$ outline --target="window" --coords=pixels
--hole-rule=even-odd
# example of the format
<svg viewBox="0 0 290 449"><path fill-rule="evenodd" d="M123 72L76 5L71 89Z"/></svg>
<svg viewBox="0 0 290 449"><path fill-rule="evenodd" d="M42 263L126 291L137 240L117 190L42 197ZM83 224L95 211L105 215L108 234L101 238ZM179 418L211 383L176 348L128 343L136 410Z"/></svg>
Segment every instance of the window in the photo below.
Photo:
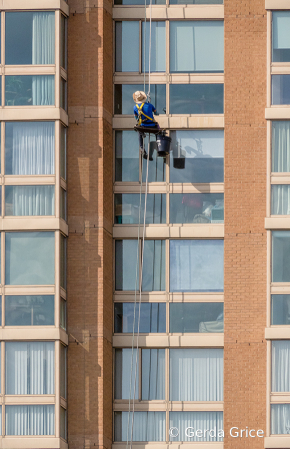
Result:
<svg viewBox="0 0 290 449"><path fill-rule="evenodd" d="M64 109L67 113L67 83L65 79L61 77L60 80L60 107Z"/></svg>
<svg viewBox="0 0 290 449"><path fill-rule="evenodd" d="M5 326L39 326L54 325L54 295L10 295L5 297Z"/></svg>
<svg viewBox="0 0 290 449"><path fill-rule="evenodd" d="M60 188L60 216L63 220L67 221L67 191L62 188Z"/></svg>
<svg viewBox="0 0 290 449"><path fill-rule="evenodd" d="M290 11L273 11L272 14L272 62L290 62L290 38L289 34L290 22Z"/></svg>
<svg viewBox="0 0 290 449"><path fill-rule="evenodd" d="M49 186L51 185L43 186L39 185L23 186L16 185L12 186L7 185L5 188L5 215L18 216L38 216L55 215L55 186Z"/></svg>
<svg viewBox="0 0 290 449"><path fill-rule="evenodd" d="M55 104L55 79L54 75L18 75L12 76L5 76L5 106L46 106Z"/></svg>
<svg viewBox="0 0 290 449"><path fill-rule="evenodd" d="M170 240L170 292L205 291L219 292L223 291L223 267L224 263L223 254L223 247L224 245L222 240Z"/></svg>
<svg viewBox="0 0 290 449"><path fill-rule="evenodd" d="M271 298L271 324L274 325L290 325L290 295L272 295Z"/></svg>
<svg viewBox="0 0 290 449"><path fill-rule="evenodd" d="M65 400L67 397L67 349L64 345L60 344L60 394Z"/></svg>
<svg viewBox="0 0 290 449"><path fill-rule="evenodd" d="M272 342L272 392L290 392L290 365L289 361L290 351L290 340L277 340Z"/></svg>
<svg viewBox="0 0 290 449"><path fill-rule="evenodd" d="M5 62L7 65L42 64L55 64L55 13L46 11L38 12L37 11L31 12L26 11L24 12L5 12Z"/></svg>
<svg viewBox="0 0 290 449"><path fill-rule="evenodd" d="M170 194L170 223L224 223L224 194L205 193L207 194L198 193L200 194Z"/></svg>
<svg viewBox="0 0 290 449"><path fill-rule="evenodd" d="M60 238L60 286L64 289L66 290L67 284L67 270L66 272L67 264L67 239L61 233Z"/></svg>
<svg viewBox="0 0 290 449"><path fill-rule="evenodd" d="M290 282L290 231L272 231L272 282Z"/></svg>
<svg viewBox="0 0 290 449"><path fill-rule="evenodd" d="M5 173L13 175L49 175L55 173L55 122L5 122Z"/></svg>
<svg viewBox="0 0 290 449"><path fill-rule="evenodd" d="M18 342L6 342L5 346L6 348L6 394L21 395L26 395L55 394L55 375L54 350L55 342Z"/></svg>
<svg viewBox="0 0 290 449"><path fill-rule="evenodd" d="M201 411L197 412L186 412L183 411L179 412L169 412L169 427L176 427L179 431L179 435L176 437L170 437L170 441L223 441L223 412L205 412ZM194 432L194 430L198 430L201 432ZM186 435L191 435L194 433L192 437ZM189 426L192 429L188 429Z"/></svg>
<svg viewBox="0 0 290 449"><path fill-rule="evenodd" d="M137 266L137 284L135 285L136 264L137 258L137 240L117 240L115 243L116 256L115 257L115 290L134 291L137 286L138 290L139 282L139 270Z"/></svg>
<svg viewBox="0 0 290 449"><path fill-rule="evenodd" d="M67 322L66 313L66 300L62 298L60 298L60 327L66 330L66 320Z"/></svg>
<svg viewBox="0 0 290 449"><path fill-rule="evenodd" d="M5 237L5 283L8 285L50 285L54 284L55 256L55 243L54 232L6 232Z"/></svg>
<svg viewBox="0 0 290 449"><path fill-rule="evenodd" d="M132 349L126 348L122 349L115 349L115 399L130 399L134 398L134 390L135 392L135 398L139 398L139 355L137 349L133 349L133 357L132 354ZM131 397L130 394L130 387L131 389ZM131 366L132 368L132 375L131 372Z"/></svg>
<svg viewBox="0 0 290 449"><path fill-rule="evenodd" d="M166 36L165 21L151 21L151 51L150 72L166 72ZM146 44L145 51L145 71L148 72L149 70L149 40L148 36L150 36L150 24L147 20L146 25L146 34L145 31L145 24L146 23L142 22L142 50L144 47L144 39ZM142 72L144 72L144 57L142 54ZM147 37L145 40L145 33Z"/></svg>
<svg viewBox="0 0 290 449"><path fill-rule="evenodd" d="M67 135L67 128L65 127L61 124L60 143L60 174L63 179L66 180L66 155Z"/></svg>
<svg viewBox="0 0 290 449"><path fill-rule="evenodd" d="M192 303L183 302L181 303L170 303L170 325L169 329L170 333L218 333L224 331L223 303L205 302L204 303L200 302Z"/></svg>
<svg viewBox="0 0 290 449"><path fill-rule="evenodd" d="M165 349L142 349L142 400L160 400L165 399Z"/></svg>
<svg viewBox="0 0 290 449"><path fill-rule="evenodd" d="M62 407L60 407L60 437L64 439L65 440L67 440L67 410Z"/></svg>
<svg viewBox="0 0 290 449"><path fill-rule="evenodd" d="M115 84L115 114L131 115L135 114L133 112L134 104L132 98L133 93L138 90L144 91L144 84ZM151 84L150 90L151 96L151 102L155 107L158 113L161 114L165 113L166 107L166 84ZM148 86L145 86L145 91L148 92Z"/></svg>
<svg viewBox="0 0 290 449"><path fill-rule="evenodd" d="M154 441L166 441L165 420L165 412L140 412L138 411L134 413L133 432L133 441L147 442ZM119 441L127 441L127 428L131 429L132 423L132 411L129 418L129 412L115 412L115 436L114 440L118 442ZM128 417L129 419L129 427L128 424Z"/></svg>
<svg viewBox="0 0 290 449"><path fill-rule="evenodd" d="M66 71L67 67L67 18L62 14L61 13L60 33L60 64Z"/></svg>
<svg viewBox="0 0 290 449"><path fill-rule="evenodd" d="M272 104L275 105L290 105L290 75L272 75Z"/></svg>
<svg viewBox="0 0 290 449"><path fill-rule="evenodd" d="M290 185L272 185L271 188L271 214L274 215L290 215Z"/></svg>
<svg viewBox="0 0 290 449"><path fill-rule="evenodd" d="M272 124L272 172L290 172L290 121L273 121Z"/></svg>
<svg viewBox="0 0 290 449"><path fill-rule="evenodd" d="M6 419L6 435L15 435L19 436L32 435L55 435L55 405L5 405Z"/></svg>
<svg viewBox="0 0 290 449"><path fill-rule="evenodd" d="M222 72L224 69L224 28L223 21L172 21L170 24L170 72Z"/></svg>
<svg viewBox="0 0 290 449"><path fill-rule="evenodd" d="M289 433L290 411L290 404L272 404L271 407L271 434L274 435L278 435L283 434L288 435Z"/></svg>
<svg viewBox="0 0 290 449"><path fill-rule="evenodd" d="M172 84L169 86L170 92L170 114L223 114L224 110L223 105L223 98L224 84Z"/></svg>
<svg viewBox="0 0 290 449"><path fill-rule="evenodd" d="M139 333L166 333L166 303L146 303L142 302L140 308L140 316ZM114 308L114 332L119 333L133 333L134 311L134 303L115 303ZM139 308L139 304L136 304L135 327L135 334L138 330Z"/></svg>
<svg viewBox="0 0 290 449"><path fill-rule="evenodd" d="M115 224L139 224L139 218L140 194L115 194ZM166 222L166 194L147 194L146 221L146 223L162 224ZM142 194L141 201L140 223L144 223L144 214L145 194Z"/></svg>

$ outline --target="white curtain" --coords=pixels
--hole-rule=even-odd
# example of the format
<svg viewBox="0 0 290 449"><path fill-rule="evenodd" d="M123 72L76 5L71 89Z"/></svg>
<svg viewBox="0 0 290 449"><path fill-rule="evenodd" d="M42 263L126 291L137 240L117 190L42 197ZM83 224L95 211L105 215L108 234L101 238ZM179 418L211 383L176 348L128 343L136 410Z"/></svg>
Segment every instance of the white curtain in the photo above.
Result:
<svg viewBox="0 0 290 449"><path fill-rule="evenodd" d="M290 392L290 340L278 340L276 341L272 341L272 392Z"/></svg>
<svg viewBox="0 0 290 449"><path fill-rule="evenodd" d="M133 437L133 441L147 442L156 441L165 441L165 412L134 412ZM128 412L121 412L121 414L116 414L115 417L115 441L127 441L128 417ZM129 429L129 441L131 437L132 416L132 412L130 412ZM121 417L121 424L119 421Z"/></svg>
<svg viewBox="0 0 290 449"><path fill-rule="evenodd" d="M14 122L12 130L12 174L17 175L47 175L55 173L55 122Z"/></svg>
<svg viewBox="0 0 290 449"><path fill-rule="evenodd" d="M32 105L55 105L55 79L54 75L37 75L32 77Z"/></svg>
<svg viewBox="0 0 290 449"><path fill-rule="evenodd" d="M137 240L131 240L125 239L123 240L116 240L115 246L116 254L115 262L116 290L131 291L135 291L135 284L137 253L138 244ZM137 288L139 288L139 267L137 267Z"/></svg>
<svg viewBox="0 0 290 449"><path fill-rule="evenodd" d="M224 268L223 245L223 240L170 240L170 292L183 291L223 291L223 272Z"/></svg>
<svg viewBox="0 0 290 449"><path fill-rule="evenodd" d="M170 401L223 401L223 349L170 349Z"/></svg>
<svg viewBox="0 0 290 449"><path fill-rule="evenodd" d="M6 215L21 216L38 216L54 215L54 204L55 200L54 196L54 186L6 186L6 198L5 211ZM10 191L12 195L9 195Z"/></svg>
<svg viewBox="0 0 290 449"><path fill-rule="evenodd" d="M169 412L169 428L174 427L179 430L179 435L176 437L170 437L170 441L200 441L198 442L207 441L224 441L221 432L223 429L223 412L179 412ZM198 430L202 430L201 437L196 436L195 431ZM194 436L190 436L191 432L194 432ZM174 434L178 433L174 428ZM209 432L204 432L207 430L211 431L211 435ZM187 429L192 428L194 429Z"/></svg>
<svg viewBox="0 0 290 449"><path fill-rule="evenodd" d="M55 435L55 414L54 405L20 405L18 406L14 405L5 407L6 415L6 435Z"/></svg>
<svg viewBox="0 0 290 449"><path fill-rule="evenodd" d="M142 291L165 291L165 240L146 240L144 246L143 274L142 281Z"/></svg>
<svg viewBox="0 0 290 449"><path fill-rule="evenodd" d="M272 172L290 172L290 121L273 121L272 124Z"/></svg>
<svg viewBox="0 0 290 449"><path fill-rule="evenodd" d="M165 400L165 349L142 349L142 400Z"/></svg>
<svg viewBox="0 0 290 449"><path fill-rule="evenodd" d="M133 399L134 395L135 375L136 371L136 380L135 395L135 399L139 400L139 354L136 348L133 351L133 359L132 356L132 349L126 348L122 349L116 349L115 354L115 399L130 399L130 382L131 384L131 399ZM136 357L137 359L137 367L136 364ZM131 366L132 368L132 376L131 373Z"/></svg>
<svg viewBox="0 0 290 449"><path fill-rule="evenodd" d="M288 435L290 434L290 404L273 404L275 405L271 405L271 435L279 435L283 434Z"/></svg>
<svg viewBox="0 0 290 449"><path fill-rule="evenodd" d="M272 185L271 188L271 196L272 194L271 203L271 211L272 215L290 215L290 185Z"/></svg>
<svg viewBox="0 0 290 449"><path fill-rule="evenodd" d="M6 345L6 394L54 394L55 390L54 381L54 372L55 368L54 359L54 342L8 342Z"/></svg>
<svg viewBox="0 0 290 449"><path fill-rule="evenodd" d="M55 64L55 12L34 12L32 22L32 64Z"/></svg>
<svg viewBox="0 0 290 449"><path fill-rule="evenodd" d="M165 72L166 70L165 56L166 56L165 44L166 40L165 25L165 21L157 21L151 23L151 57L150 68L151 72ZM149 70L149 39L147 38L150 34L150 26L149 22L146 22L146 40L145 45L146 45L145 52L146 56L145 61L145 71L148 72ZM142 53L143 51L145 35L145 23L142 21ZM144 72L144 55L142 55L142 72Z"/></svg>

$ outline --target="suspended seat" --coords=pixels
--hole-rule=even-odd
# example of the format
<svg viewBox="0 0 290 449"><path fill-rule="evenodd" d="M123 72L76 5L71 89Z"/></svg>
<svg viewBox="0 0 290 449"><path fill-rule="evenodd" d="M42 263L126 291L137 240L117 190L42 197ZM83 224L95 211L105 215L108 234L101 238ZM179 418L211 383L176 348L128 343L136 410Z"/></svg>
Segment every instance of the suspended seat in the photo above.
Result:
<svg viewBox="0 0 290 449"><path fill-rule="evenodd" d="M151 133L157 135L163 132L160 128L154 127L146 127L138 125L135 125L134 128L135 131L140 132L146 134Z"/></svg>

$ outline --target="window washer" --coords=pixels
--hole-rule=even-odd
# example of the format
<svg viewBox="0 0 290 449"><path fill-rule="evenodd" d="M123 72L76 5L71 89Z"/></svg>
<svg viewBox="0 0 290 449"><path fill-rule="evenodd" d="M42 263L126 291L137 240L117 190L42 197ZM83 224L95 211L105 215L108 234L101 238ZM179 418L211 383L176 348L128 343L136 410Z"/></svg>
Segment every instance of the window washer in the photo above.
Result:
<svg viewBox="0 0 290 449"><path fill-rule="evenodd" d="M143 128L144 126L144 132L147 127L148 128L154 128L159 129L159 124L155 120L153 114L158 115L155 107L151 103L147 102L147 95L142 91L136 91L133 95L133 99L135 103L134 109L134 113L135 117L138 121L138 126ZM143 139L146 133L139 130L139 146L144 158L147 159L147 155L146 151L143 147ZM153 160L152 156L149 155L149 159Z"/></svg>

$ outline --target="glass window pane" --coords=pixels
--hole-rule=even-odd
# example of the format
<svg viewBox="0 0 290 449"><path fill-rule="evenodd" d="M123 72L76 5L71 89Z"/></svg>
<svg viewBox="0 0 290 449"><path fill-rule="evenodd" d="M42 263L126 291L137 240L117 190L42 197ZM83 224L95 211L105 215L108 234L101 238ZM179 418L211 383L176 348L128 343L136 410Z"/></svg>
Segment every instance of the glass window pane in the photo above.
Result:
<svg viewBox="0 0 290 449"><path fill-rule="evenodd" d="M67 111L67 83L65 79L61 77L60 80L60 107Z"/></svg>
<svg viewBox="0 0 290 449"><path fill-rule="evenodd" d="M201 291L214 291L216 292L223 291L224 243L222 240L170 240L170 292Z"/></svg>
<svg viewBox="0 0 290 449"><path fill-rule="evenodd" d="M169 412L169 428L174 427L179 430L179 435L175 437L170 436L170 441L200 441L198 442L207 441L223 441L223 412L209 412L211 411L187 412L182 411L180 412ZM201 432L197 432L198 429Z"/></svg>
<svg viewBox="0 0 290 449"><path fill-rule="evenodd" d="M205 194L170 194L170 223L224 223L224 194L207 193Z"/></svg>
<svg viewBox="0 0 290 449"><path fill-rule="evenodd" d="M64 439L65 440L67 440L67 411L62 407L60 407L60 437Z"/></svg>
<svg viewBox="0 0 290 449"><path fill-rule="evenodd" d="M204 302L204 303L199 302L193 303L181 302L183 303L169 303L170 318L169 331L171 333L215 333L224 332L223 303Z"/></svg>
<svg viewBox="0 0 290 449"><path fill-rule="evenodd" d="M150 72L166 72L166 50L165 46L166 38L165 21L152 21L151 24L151 51ZM146 44L145 55L145 71L148 72L149 70L149 45L150 27L150 23L146 22L146 40L145 37L145 23L142 21L142 52L144 51L144 39ZM144 55L142 54L142 72L144 72Z"/></svg>
<svg viewBox="0 0 290 449"><path fill-rule="evenodd" d="M171 132L172 142L172 150L170 154L170 182L177 183L196 183L223 182L224 178L224 130L203 130L201 131L177 131Z"/></svg>
<svg viewBox="0 0 290 449"><path fill-rule="evenodd" d="M290 185L272 185L271 188L271 214L274 215L290 215Z"/></svg>
<svg viewBox="0 0 290 449"><path fill-rule="evenodd" d="M140 316L139 333L166 333L166 303L146 303L142 302L140 308ZM134 313L134 303L114 303L114 332L119 333L133 333ZM136 304L135 327L135 334L138 330L139 308L139 303Z"/></svg>
<svg viewBox="0 0 290 449"><path fill-rule="evenodd" d="M165 291L165 240L146 240L144 246L143 270L142 285L142 291Z"/></svg>
<svg viewBox="0 0 290 449"><path fill-rule="evenodd" d="M153 161L149 161L148 176L148 182L165 182L166 170L166 158L161 157L157 157L157 151L153 150ZM142 164L143 162L143 168L142 173L143 183L147 182L146 181L147 171L147 160L143 158ZM148 147L148 136L146 136L144 140L144 147L148 153L149 150ZM156 142L154 135L151 135L150 142Z"/></svg>
<svg viewBox="0 0 290 449"><path fill-rule="evenodd" d="M290 231L272 231L272 282L290 282Z"/></svg>
<svg viewBox="0 0 290 449"><path fill-rule="evenodd" d="M54 325L54 295L10 295L5 297L5 326L34 326Z"/></svg>
<svg viewBox="0 0 290 449"><path fill-rule="evenodd" d="M62 188L60 188L60 217L67 221L67 192Z"/></svg>
<svg viewBox="0 0 290 449"><path fill-rule="evenodd" d="M55 13L46 11L38 12L5 12L5 63L9 65L44 64L55 64Z"/></svg>
<svg viewBox="0 0 290 449"><path fill-rule="evenodd" d="M165 349L142 349L142 400L165 400Z"/></svg>
<svg viewBox="0 0 290 449"><path fill-rule="evenodd" d="M224 84L170 84L170 114L223 114L224 110L223 103Z"/></svg>
<svg viewBox="0 0 290 449"><path fill-rule="evenodd" d="M54 232L6 232L5 237L5 283L8 285L54 285L55 257L55 237Z"/></svg>
<svg viewBox="0 0 290 449"><path fill-rule="evenodd" d="M170 349L170 371L169 375L170 383L170 401L223 401L223 349L204 349Z"/></svg>
<svg viewBox="0 0 290 449"><path fill-rule="evenodd" d="M115 286L116 290L130 291L134 291L136 287L135 282L136 271L137 269L137 288L139 291L139 262L136 269L137 256L137 240L116 240L115 245Z"/></svg>
<svg viewBox="0 0 290 449"><path fill-rule="evenodd" d="M47 175L55 173L55 122L5 122L5 173L15 175Z"/></svg>
<svg viewBox="0 0 290 449"><path fill-rule="evenodd" d="M5 106L33 106L37 105L40 106L55 105L55 79L54 75L16 75L14 76L5 76Z"/></svg>
<svg viewBox="0 0 290 449"><path fill-rule="evenodd" d="M290 340L277 340L272 342L272 386L271 392L290 392Z"/></svg>
<svg viewBox="0 0 290 449"><path fill-rule="evenodd" d="M134 102L132 97L134 92L138 90L144 91L144 84L115 84L115 114L133 115ZM150 90L151 96L151 102L155 107L159 114L164 114L166 109L166 84L151 84ZM148 93L148 84L145 87L145 92Z"/></svg>
<svg viewBox="0 0 290 449"><path fill-rule="evenodd" d="M133 433L132 441L140 441L144 442L157 441L166 441L165 418L165 412L134 412ZM115 441L127 441L127 429L132 427L132 412L130 412L130 419L127 412L115 412L114 418L114 431ZM128 417L129 419L129 427L128 424ZM129 440L130 442L130 435Z"/></svg>
<svg viewBox="0 0 290 449"><path fill-rule="evenodd" d="M132 355L132 349L115 349L115 399L134 399L134 389L135 391L135 399L138 400L139 398L139 353L136 348L133 351L133 358ZM130 387L131 389L131 396L130 393ZM136 384L134 383L136 378Z"/></svg>
<svg viewBox="0 0 290 449"><path fill-rule="evenodd" d="M60 144L60 175L65 181L66 179L66 157L67 137L67 128L62 125L61 124Z"/></svg>
<svg viewBox="0 0 290 449"><path fill-rule="evenodd" d="M55 405L5 405L6 421L6 435L16 435L20 436L31 435L55 435Z"/></svg>
<svg viewBox="0 0 290 449"><path fill-rule="evenodd" d="M290 404L272 404L271 407L271 435L288 435L289 433L290 411Z"/></svg>
<svg viewBox="0 0 290 449"><path fill-rule="evenodd" d="M14 216L48 216L55 215L55 187L50 185L46 186L37 185L33 186L7 186L5 188L5 215Z"/></svg>
<svg viewBox="0 0 290 449"><path fill-rule="evenodd" d="M272 121L272 172L290 172L290 121Z"/></svg>
<svg viewBox="0 0 290 449"><path fill-rule="evenodd" d="M6 394L36 395L43 394L55 394L55 364L54 360L55 350L55 342L18 342L5 342L6 353L5 358L6 388Z"/></svg>
<svg viewBox="0 0 290 449"><path fill-rule="evenodd" d="M290 295L272 295L271 298L271 324L274 325L290 325Z"/></svg>
<svg viewBox="0 0 290 449"><path fill-rule="evenodd" d="M290 36L289 32L290 26L290 11L273 11L272 14L272 62L290 62Z"/></svg>
<svg viewBox="0 0 290 449"><path fill-rule="evenodd" d="M275 105L290 105L290 75L272 75L272 104Z"/></svg>
<svg viewBox="0 0 290 449"><path fill-rule="evenodd" d="M139 224L139 218L140 194L115 194L115 224ZM152 223L157 224L166 223L166 194L147 194L146 221L147 224ZM140 223L144 223L144 210L145 194L142 194L141 199L141 204Z"/></svg>
<svg viewBox="0 0 290 449"><path fill-rule="evenodd" d="M61 233L60 244L60 286L66 290L67 284L67 240Z"/></svg>
<svg viewBox="0 0 290 449"><path fill-rule="evenodd" d="M64 345L60 344L60 394L65 400L67 397L67 349Z"/></svg>
<svg viewBox="0 0 290 449"><path fill-rule="evenodd" d="M116 181L129 182L127 181L135 182L139 182L139 151L138 134L134 131L115 131L115 177Z"/></svg>
<svg viewBox="0 0 290 449"><path fill-rule="evenodd" d="M66 324L67 320L66 315L67 317L66 306L66 300L65 300L62 298L60 298L60 327L62 327L65 331L67 326Z"/></svg>
<svg viewBox="0 0 290 449"><path fill-rule="evenodd" d="M67 67L67 19L62 13L61 16L60 35L60 64L66 71Z"/></svg>
<svg viewBox="0 0 290 449"><path fill-rule="evenodd" d="M224 69L224 26L223 21L170 21L170 72L222 72Z"/></svg>
<svg viewBox="0 0 290 449"><path fill-rule="evenodd" d="M116 52L115 50L116 58L116 72L139 72L139 21L123 21L121 22L115 22L115 35L116 37L115 44Z"/></svg>

